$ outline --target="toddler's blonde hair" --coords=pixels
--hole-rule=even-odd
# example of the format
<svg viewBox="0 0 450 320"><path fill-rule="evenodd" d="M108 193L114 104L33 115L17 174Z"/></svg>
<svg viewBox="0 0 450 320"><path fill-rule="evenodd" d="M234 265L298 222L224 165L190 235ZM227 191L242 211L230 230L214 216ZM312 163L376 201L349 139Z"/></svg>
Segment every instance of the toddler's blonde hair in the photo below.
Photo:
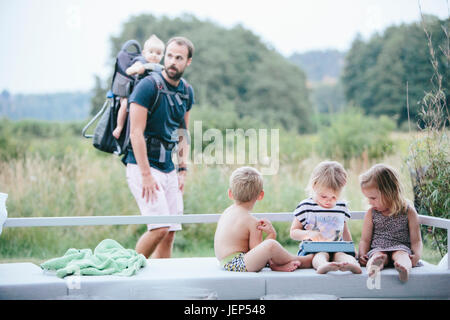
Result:
<svg viewBox="0 0 450 320"><path fill-rule="evenodd" d="M230 182L230 189L234 199L238 202L243 203L251 201L256 199L263 190L263 180L262 176L259 171L251 167L242 167L237 169L231 174L229 184Z"/></svg>
<svg viewBox="0 0 450 320"><path fill-rule="evenodd" d="M312 197L315 187L323 187L332 189L333 191L340 192L346 184L347 180L347 173L343 166L339 162L333 161L323 161L316 166L311 175L307 188L307 190Z"/></svg>
<svg viewBox="0 0 450 320"><path fill-rule="evenodd" d="M145 41L144 46L144 50L146 50L152 48L159 48L163 51L165 50L165 46L164 42L160 39L154 34L153 34Z"/></svg>
<svg viewBox="0 0 450 320"><path fill-rule="evenodd" d="M361 188L375 188L380 191L383 204L391 209L390 215L391 214L407 213L408 203L403 194L403 187L400 181L399 176L395 169L385 164L376 164L366 172L360 175L360 184Z"/></svg>

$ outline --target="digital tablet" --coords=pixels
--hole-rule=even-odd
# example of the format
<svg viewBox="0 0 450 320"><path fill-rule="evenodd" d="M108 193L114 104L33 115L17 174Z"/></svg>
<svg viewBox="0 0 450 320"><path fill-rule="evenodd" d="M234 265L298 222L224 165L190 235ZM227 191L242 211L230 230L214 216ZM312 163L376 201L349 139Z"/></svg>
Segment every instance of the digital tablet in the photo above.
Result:
<svg viewBox="0 0 450 320"><path fill-rule="evenodd" d="M304 255L321 252L328 252L332 253L337 252L343 252L355 256L355 249L353 241L323 241L325 242L317 241L304 241L300 243L298 255Z"/></svg>

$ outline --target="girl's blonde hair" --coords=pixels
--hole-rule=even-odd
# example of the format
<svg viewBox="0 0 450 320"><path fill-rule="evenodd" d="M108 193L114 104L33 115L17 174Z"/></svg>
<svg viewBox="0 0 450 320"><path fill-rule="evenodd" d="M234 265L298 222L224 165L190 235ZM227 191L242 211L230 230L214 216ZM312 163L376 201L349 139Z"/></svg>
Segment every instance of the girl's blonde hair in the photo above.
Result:
<svg viewBox="0 0 450 320"><path fill-rule="evenodd" d="M339 193L346 184L347 180L347 174L343 166L339 163L335 161L323 161L316 166L311 175L307 188L307 190L312 197L314 187L322 187L329 188Z"/></svg>
<svg viewBox="0 0 450 320"><path fill-rule="evenodd" d="M163 51L165 50L165 46L164 42L160 39L154 34L153 34L145 41L144 46L144 50L149 49L153 47L159 48Z"/></svg>
<svg viewBox="0 0 450 320"><path fill-rule="evenodd" d="M403 194L403 188L399 178L399 176L395 169L385 164L376 164L366 172L360 176L360 184L361 188L375 188L379 190L381 194L381 199L384 205L385 205L391 209L391 214L407 213L408 203Z"/></svg>
<svg viewBox="0 0 450 320"><path fill-rule="evenodd" d="M235 170L232 174L230 178L230 187L234 200L243 203L251 201L256 199L263 190L263 179L261 174L255 169L251 167L242 167Z"/></svg>

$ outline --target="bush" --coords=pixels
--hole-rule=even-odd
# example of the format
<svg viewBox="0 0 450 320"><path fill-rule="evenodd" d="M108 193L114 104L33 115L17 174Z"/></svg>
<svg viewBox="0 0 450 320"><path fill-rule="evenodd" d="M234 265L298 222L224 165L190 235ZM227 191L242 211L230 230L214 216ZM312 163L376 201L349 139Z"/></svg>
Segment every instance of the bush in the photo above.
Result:
<svg viewBox="0 0 450 320"><path fill-rule="evenodd" d="M448 135L448 127L450 120L446 98L449 90L443 83L443 78L439 70L439 63L432 45L431 38L424 23L424 30L428 40L428 46L434 73L431 79L432 89L426 93L421 101L421 107L418 122L418 126L423 135L413 141L407 161L413 180L415 207L419 214L450 219L450 139ZM428 229L432 238L432 244L439 249L440 255L444 256L447 251L446 243L448 242L446 229ZM443 65L450 63L450 52L441 48L446 59ZM449 36L443 28L448 44ZM428 237L424 237L424 241L428 242Z"/></svg>
<svg viewBox="0 0 450 320"><path fill-rule="evenodd" d="M348 162L351 158L359 158L363 156L363 153L367 153L367 156L372 159L378 159L393 152L393 143L388 136L395 127L395 123L384 115L378 118L369 116L365 116L361 110L356 108L350 108L335 115L334 119L332 119L329 126L325 128L319 128L319 153L326 157L334 159L341 159Z"/></svg>
<svg viewBox="0 0 450 320"><path fill-rule="evenodd" d="M17 136L14 131L14 124L6 119L0 119L0 161L6 161L17 158L24 154L27 147L27 141Z"/></svg>
<svg viewBox="0 0 450 320"><path fill-rule="evenodd" d="M91 141L82 138L81 132L84 125L82 122L57 122L37 120L29 120L11 121L7 119L0 119L0 161L7 161L13 159L20 159L33 154L37 154L43 158L55 158L62 160L66 154L73 150L82 151L90 147Z"/></svg>
<svg viewBox="0 0 450 320"><path fill-rule="evenodd" d="M450 165L449 156L450 140L447 134L444 132L437 136L435 131L431 136L427 136L421 139L416 139L411 146L408 162L413 180L414 190L414 201L415 207L419 214L448 219L450 218ZM446 245L447 241L447 235L446 230L440 229L426 229L431 237L431 241L434 247L438 249L443 257L447 251ZM434 129L426 128L429 132ZM427 236L424 241L428 241Z"/></svg>

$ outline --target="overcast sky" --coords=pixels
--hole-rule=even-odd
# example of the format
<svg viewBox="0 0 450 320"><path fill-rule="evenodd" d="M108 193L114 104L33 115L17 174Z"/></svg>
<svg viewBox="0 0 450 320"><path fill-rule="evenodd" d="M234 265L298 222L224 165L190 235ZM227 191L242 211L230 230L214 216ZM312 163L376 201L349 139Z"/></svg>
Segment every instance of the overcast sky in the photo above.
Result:
<svg viewBox="0 0 450 320"><path fill-rule="evenodd" d="M0 0L0 92L5 89L13 93L48 93L65 91L88 90L93 87L95 73L105 79L112 68L107 64L110 53L109 37L120 33L122 24L133 15L149 13L159 16L164 15L175 17L187 12L193 14L199 19L212 21L228 29L239 23L259 36L283 55L288 56L295 52L322 49L347 50L358 32L366 39L376 32L381 32L388 26L420 20L419 1L424 13L433 14L443 19L449 16L448 0L279 0L275 1L235 0L171 0L167 1L135 0Z"/></svg>

